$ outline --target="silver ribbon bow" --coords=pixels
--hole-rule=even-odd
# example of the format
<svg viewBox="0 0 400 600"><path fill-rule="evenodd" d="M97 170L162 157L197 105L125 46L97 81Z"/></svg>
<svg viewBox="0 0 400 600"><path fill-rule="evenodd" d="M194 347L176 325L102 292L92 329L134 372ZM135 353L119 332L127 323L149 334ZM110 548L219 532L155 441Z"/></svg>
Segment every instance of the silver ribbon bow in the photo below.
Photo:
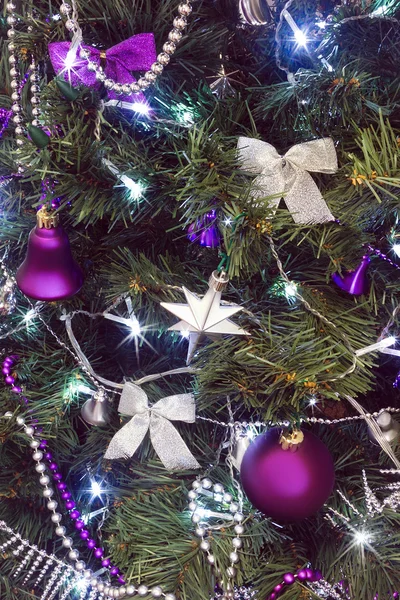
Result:
<svg viewBox="0 0 400 600"><path fill-rule="evenodd" d="M177 420L191 423L195 422L195 402L192 394L180 394L163 398L149 408L147 394L138 386L129 382L124 385L118 409L122 414L134 417L116 433L112 439L105 455L105 459L114 459L131 457L141 444L149 429L152 444L157 454L167 470L173 471L195 469L200 468L199 464L193 456L178 432L170 421Z"/></svg>
<svg viewBox="0 0 400 600"><path fill-rule="evenodd" d="M262 198L275 195L274 199L268 200L268 206L276 211L281 197L285 195L285 202L295 222L303 224L320 223L335 220L314 181L308 171L330 174L335 173L338 167L336 152L332 138L324 138L296 145L291 148L284 156L280 156L272 145L257 139L240 137L238 141L239 155L243 168L258 175L253 183L255 188L251 195L255 198Z"/></svg>

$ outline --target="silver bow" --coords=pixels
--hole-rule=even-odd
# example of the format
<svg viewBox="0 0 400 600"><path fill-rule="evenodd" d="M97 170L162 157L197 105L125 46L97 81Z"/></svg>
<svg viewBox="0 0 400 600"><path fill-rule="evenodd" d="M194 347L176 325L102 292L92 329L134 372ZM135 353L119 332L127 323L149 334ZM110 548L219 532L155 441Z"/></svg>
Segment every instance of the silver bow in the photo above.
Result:
<svg viewBox="0 0 400 600"><path fill-rule="evenodd" d="M148 430L150 430L150 436L154 449L168 471L196 469L200 467L178 432L170 421L177 420L193 423L195 419L195 402L192 394L180 394L163 398L149 408L147 394L138 386L129 382L124 385L118 409L120 413L134 417L117 432L112 439L105 455L105 459L113 459L131 457L141 444Z"/></svg>
<svg viewBox="0 0 400 600"><path fill-rule="evenodd" d="M285 195L285 202L295 222L303 224L316 223L322 223L335 220L314 181L308 171L330 174L335 173L338 167L336 153L332 138L324 138L296 145L291 148L284 156L280 156L272 145L257 139L240 137L238 141L239 155L243 168L258 175L253 183L255 188L251 195L255 198L262 198L275 195L276 197L268 201L268 206L276 211L281 197Z"/></svg>

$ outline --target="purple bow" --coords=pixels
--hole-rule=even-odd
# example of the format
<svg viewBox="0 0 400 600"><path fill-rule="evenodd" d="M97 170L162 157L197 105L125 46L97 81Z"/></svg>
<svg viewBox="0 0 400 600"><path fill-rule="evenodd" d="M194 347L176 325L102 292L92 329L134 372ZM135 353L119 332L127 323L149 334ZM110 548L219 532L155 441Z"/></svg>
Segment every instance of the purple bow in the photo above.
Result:
<svg viewBox="0 0 400 600"><path fill-rule="evenodd" d="M129 72L148 70L156 59L156 49L153 33L143 33L131 37L107 50L106 51L104 71L106 76L121 84L129 84L137 81ZM70 47L70 42L55 42L48 45L51 63L57 74L63 75L64 79L75 86L83 83L87 87L99 88L100 84L97 80L94 72L88 71L88 61L80 57L78 48L76 57L73 64L68 70L64 64ZM81 48L90 51L90 61L100 65L102 59L100 50L90 46L82 45ZM109 92L109 98L119 98L128 101L144 102L145 98L142 93L125 96L118 96L113 92Z"/></svg>

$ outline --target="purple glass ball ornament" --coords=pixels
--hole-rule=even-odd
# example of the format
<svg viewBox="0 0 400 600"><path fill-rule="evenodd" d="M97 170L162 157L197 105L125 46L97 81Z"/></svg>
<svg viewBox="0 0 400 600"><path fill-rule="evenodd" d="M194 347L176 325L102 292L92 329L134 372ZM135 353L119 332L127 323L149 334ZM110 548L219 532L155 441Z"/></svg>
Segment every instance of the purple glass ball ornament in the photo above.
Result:
<svg viewBox="0 0 400 600"><path fill-rule="evenodd" d="M88 539L86 543L87 543L87 547L90 549L94 549L96 547L96 543L94 539Z"/></svg>
<svg viewBox="0 0 400 600"><path fill-rule="evenodd" d="M307 578L307 574L306 569L300 569L302 570L298 571L297 576L298 580L303 581L305 581Z"/></svg>
<svg viewBox="0 0 400 600"><path fill-rule="evenodd" d="M125 585L126 581L122 576L119 576L117 580L121 585Z"/></svg>
<svg viewBox="0 0 400 600"><path fill-rule="evenodd" d="M13 385L15 382L15 378L13 376L9 375L5 377L5 383L9 385Z"/></svg>
<svg viewBox="0 0 400 600"><path fill-rule="evenodd" d="M113 576L115 576L119 574L119 570L118 567L114 566L111 566L110 569L110 574Z"/></svg>
<svg viewBox="0 0 400 600"><path fill-rule="evenodd" d="M101 564L102 564L103 567L107 568L109 567L111 562L110 559L106 558L107 559L103 559Z"/></svg>
<svg viewBox="0 0 400 600"><path fill-rule="evenodd" d="M2 374L5 375L9 375L11 371L11 368L8 366L3 366L2 370Z"/></svg>
<svg viewBox="0 0 400 600"><path fill-rule="evenodd" d="M216 210L211 210L194 223L191 224L188 229L188 239L192 242L197 243L204 247L209 247L214 248L220 246L220 234L216 222Z"/></svg>
<svg viewBox="0 0 400 600"><path fill-rule="evenodd" d="M71 510L71 509L75 508L75 502L71 500L68 500L65 505L67 510Z"/></svg>
<svg viewBox="0 0 400 600"><path fill-rule="evenodd" d="M72 510L69 516L70 516L70 518L74 520L79 518L80 516L80 512L77 510Z"/></svg>
<svg viewBox="0 0 400 600"><path fill-rule="evenodd" d="M257 437L244 454L241 466L241 478L243 487L251 503L267 516L280 521L297 521L308 517L316 513L324 504L332 492L335 479L333 459L325 445L316 437L308 431L303 431L304 438L295 451L284 450L281 443L281 428L273 428Z"/></svg>
<svg viewBox="0 0 400 600"><path fill-rule="evenodd" d="M58 215L49 214L43 206L37 213L37 226L30 232L26 257L16 274L16 280L21 291L29 297L44 301L52 301L61 300L71 297L79 291L83 283L83 276L79 267L73 259L67 235L58 223Z"/></svg>
<svg viewBox="0 0 400 600"><path fill-rule="evenodd" d="M356 270L347 272L342 276L337 273L332 274L332 278L335 284L344 291L353 295L360 295L365 294L368 290L367 270L370 262L370 258L368 255L364 255L360 264Z"/></svg>
<svg viewBox="0 0 400 600"><path fill-rule="evenodd" d="M97 558L101 558L103 556L104 552L105 551L101 548L96 548L94 552L95 557Z"/></svg>
<svg viewBox="0 0 400 600"><path fill-rule="evenodd" d="M283 580L286 585L290 585L294 583L295 582L295 578L293 574L291 573L287 573L283 576Z"/></svg>
<svg viewBox="0 0 400 600"><path fill-rule="evenodd" d="M275 586L273 591L276 593L280 593L284 588L284 585L283 584L279 584Z"/></svg>
<svg viewBox="0 0 400 600"><path fill-rule="evenodd" d="M81 529L80 535L81 539L86 540L89 538L89 532L87 530L83 529L82 531Z"/></svg>

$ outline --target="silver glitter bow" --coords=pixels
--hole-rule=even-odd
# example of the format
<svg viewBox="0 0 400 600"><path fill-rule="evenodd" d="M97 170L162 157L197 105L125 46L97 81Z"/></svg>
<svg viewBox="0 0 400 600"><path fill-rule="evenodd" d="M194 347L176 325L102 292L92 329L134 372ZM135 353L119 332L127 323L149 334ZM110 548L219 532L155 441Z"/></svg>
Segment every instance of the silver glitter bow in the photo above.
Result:
<svg viewBox="0 0 400 600"><path fill-rule="evenodd" d="M177 420L191 423L195 422L195 402L192 394L180 394L163 398L149 408L147 394L138 386L129 382L124 385L118 409L120 413L134 417L117 432L112 439L105 455L105 459L114 459L131 457L141 444L148 430L150 430L150 436L153 447L166 469L171 471L195 469L200 467L178 432L170 421Z"/></svg>
<svg viewBox="0 0 400 600"><path fill-rule="evenodd" d="M308 171L330 174L335 173L338 167L336 153L332 138L324 138L296 145L291 148L284 156L280 156L272 145L257 139L240 137L238 141L238 149L243 168L258 175L254 181L254 190L251 195L255 198L262 198L275 195L276 198L268 201L268 205L275 211L278 206L281 197L285 195L285 202L295 222L303 224L320 223L335 220L314 181Z"/></svg>

